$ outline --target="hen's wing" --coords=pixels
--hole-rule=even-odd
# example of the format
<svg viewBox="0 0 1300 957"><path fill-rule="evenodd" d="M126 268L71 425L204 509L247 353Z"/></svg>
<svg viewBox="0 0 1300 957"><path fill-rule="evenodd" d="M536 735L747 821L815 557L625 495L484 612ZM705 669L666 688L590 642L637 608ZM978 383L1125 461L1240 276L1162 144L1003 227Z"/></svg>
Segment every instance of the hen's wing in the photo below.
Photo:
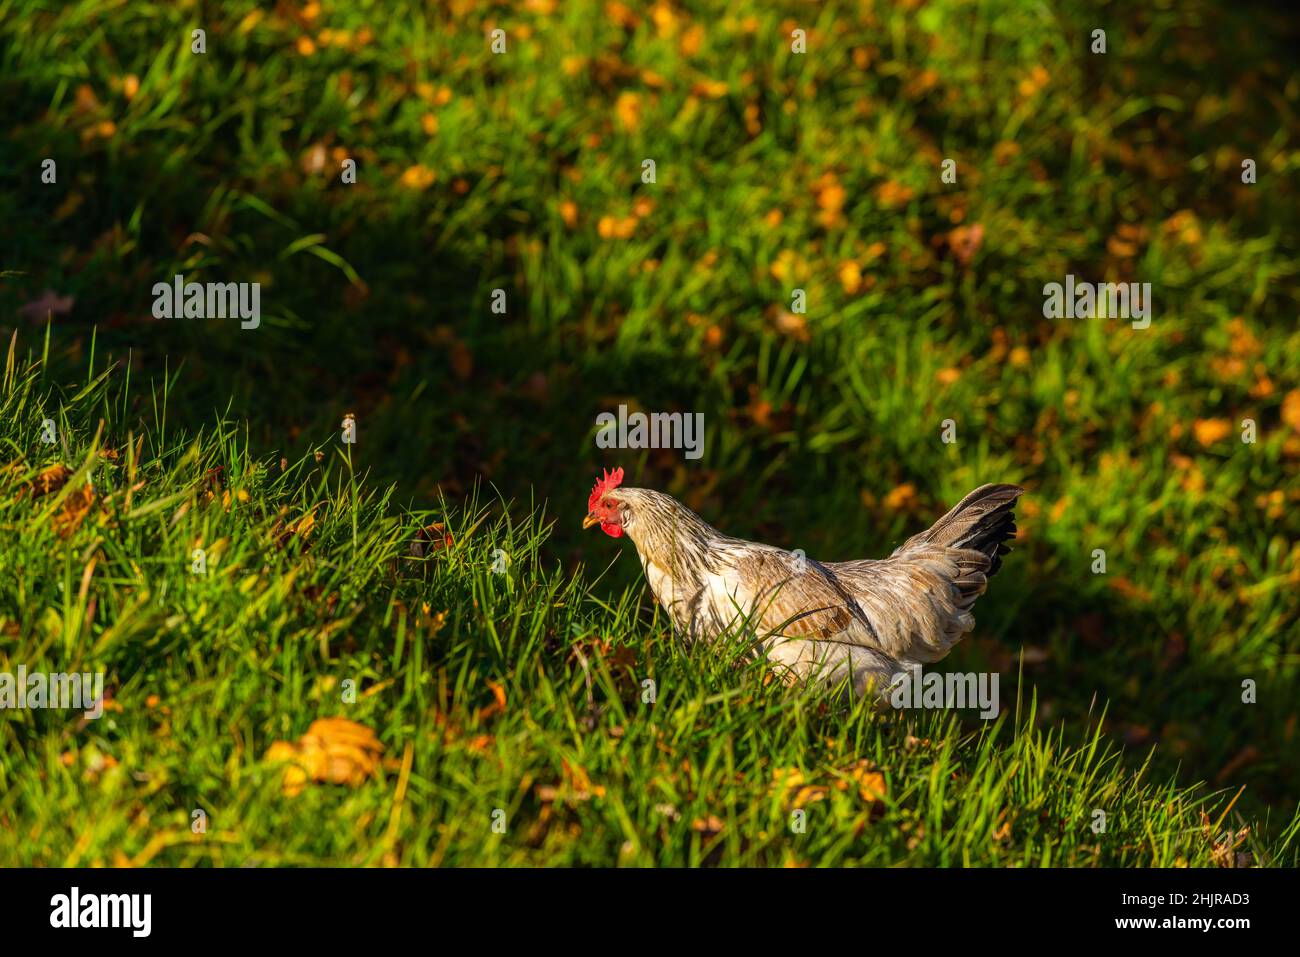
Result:
<svg viewBox="0 0 1300 957"><path fill-rule="evenodd" d="M818 678L834 684L850 678L856 693L866 693L869 687L884 688L898 668L895 662L880 652L873 622L831 567L772 547L747 544L734 555L728 572L715 577L708 603L716 630L728 627L741 616L747 616L769 660L783 667L789 677L803 679Z"/></svg>
<svg viewBox="0 0 1300 957"><path fill-rule="evenodd" d="M737 564L738 602L746 613L751 613L761 632L781 634L787 637L834 641L855 624L867 627L867 622L851 595L839 585L830 569L818 562L776 549L754 547Z"/></svg>
<svg viewBox="0 0 1300 957"><path fill-rule="evenodd" d="M932 662L944 656L953 643L973 628L973 618L954 586L963 569L946 555L913 554L885 560L822 564L809 560L805 570L793 573L787 563L771 556L747 563L745 596L752 599L753 618L761 635L774 634L788 638L858 646L881 653L896 663L911 661Z"/></svg>

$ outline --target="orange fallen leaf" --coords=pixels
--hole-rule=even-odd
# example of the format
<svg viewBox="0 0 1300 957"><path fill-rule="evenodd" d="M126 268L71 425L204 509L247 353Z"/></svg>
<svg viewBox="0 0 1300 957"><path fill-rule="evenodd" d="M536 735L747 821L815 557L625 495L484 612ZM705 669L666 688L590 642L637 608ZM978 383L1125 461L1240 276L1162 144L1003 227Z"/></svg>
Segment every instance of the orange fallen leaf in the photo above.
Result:
<svg viewBox="0 0 1300 957"><path fill-rule="evenodd" d="M65 538L74 533L81 525L89 513L95 501L93 486L88 482L67 496L59 510L51 517L51 524L56 533Z"/></svg>
<svg viewBox="0 0 1300 957"><path fill-rule="evenodd" d="M1128 599L1142 603L1149 603L1153 598L1152 594L1146 589L1133 583L1125 576L1117 575L1109 578L1108 583L1109 587Z"/></svg>
<svg viewBox="0 0 1300 957"><path fill-rule="evenodd" d="M848 771L849 778L857 785L860 798L867 803L882 802L887 793L887 787L884 776L881 772L874 769L874 765L869 760L863 759L854 764Z"/></svg>
<svg viewBox="0 0 1300 957"><path fill-rule="evenodd" d="M300 518L292 527L291 532L304 539L309 538L314 527L315 523L314 512L309 512Z"/></svg>
<svg viewBox="0 0 1300 957"><path fill-rule="evenodd" d="M1281 420L1295 432L1300 433L1300 389L1289 391L1284 399L1281 408Z"/></svg>
<svg viewBox="0 0 1300 957"><path fill-rule="evenodd" d="M640 128L642 109L640 94L625 91L619 95L615 103L615 113L621 127L628 132L633 132Z"/></svg>
<svg viewBox="0 0 1300 957"><path fill-rule="evenodd" d="M401 176L399 182L403 187L417 191L423 191L433 184L436 177L434 171L421 164L417 164L406 169Z"/></svg>
<svg viewBox="0 0 1300 957"><path fill-rule="evenodd" d="M948 235L948 244L958 262L963 266L968 265L980 248L985 234L984 225L976 223L969 226L963 226L953 229Z"/></svg>
<svg viewBox="0 0 1300 957"><path fill-rule="evenodd" d="M724 828L725 824L721 819L713 815L710 815L706 818L699 818L694 820L691 825L693 830L708 836L713 836L720 833Z"/></svg>
<svg viewBox="0 0 1300 957"><path fill-rule="evenodd" d="M1228 419L1214 418L1212 419L1197 419L1193 425L1193 433L1199 444L1203 447L1208 447L1228 437L1232 432L1232 424Z"/></svg>
<svg viewBox="0 0 1300 957"><path fill-rule="evenodd" d="M914 507L918 499L916 487L911 483L902 483L887 493L882 500L883 507L890 512L908 509Z"/></svg>
<svg viewBox="0 0 1300 957"><path fill-rule="evenodd" d="M57 463L42 469L28 489L34 497L40 497L60 490L66 483L72 472L65 466Z"/></svg>
<svg viewBox="0 0 1300 957"><path fill-rule="evenodd" d="M410 545L410 551L415 557L420 558L432 553L452 548L455 543L454 539L450 532L446 530L444 523L436 522L421 528L416 534Z"/></svg>
<svg viewBox="0 0 1300 957"><path fill-rule="evenodd" d="M469 347L462 340L457 340L450 345L449 358L453 374L458 380L465 381L471 377L474 363L473 355Z"/></svg>
<svg viewBox="0 0 1300 957"><path fill-rule="evenodd" d="M493 695L494 702L480 709L477 716L480 721L505 711L507 702L505 691L503 686L497 682L489 681L488 686Z"/></svg>
<svg viewBox="0 0 1300 957"><path fill-rule="evenodd" d="M586 771L580 765L572 764L566 759L562 758L562 763L567 791L566 798L576 801L584 801L594 797L603 797L607 790L602 786L592 784Z"/></svg>
<svg viewBox="0 0 1300 957"><path fill-rule="evenodd" d="M282 785L284 796L295 797L310 783L334 783L355 787L378 775L383 748L372 729L345 718L327 718L315 720L297 742L277 741L269 747L265 760L274 763L286 763Z"/></svg>
<svg viewBox="0 0 1300 957"><path fill-rule="evenodd" d="M845 292L851 295L857 293L862 285L862 277L861 270L857 263L852 261L847 261L840 264L838 271L838 277Z"/></svg>
<svg viewBox="0 0 1300 957"><path fill-rule="evenodd" d="M639 222L634 215L621 218L607 215L599 218L597 226L598 232L601 237L607 239L628 239L632 237Z"/></svg>

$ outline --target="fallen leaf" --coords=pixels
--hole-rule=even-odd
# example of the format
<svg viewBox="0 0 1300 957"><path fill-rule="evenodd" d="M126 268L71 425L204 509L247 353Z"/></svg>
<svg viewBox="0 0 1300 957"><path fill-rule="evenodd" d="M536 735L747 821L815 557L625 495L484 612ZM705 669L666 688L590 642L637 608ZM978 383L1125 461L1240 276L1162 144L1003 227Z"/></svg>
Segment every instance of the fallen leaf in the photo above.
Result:
<svg viewBox="0 0 1300 957"><path fill-rule="evenodd" d="M422 558L429 554L446 549L450 549L455 543L453 537L450 532L446 531L444 524L439 522L425 526L418 530L410 545L410 552L414 557Z"/></svg>
<svg viewBox="0 0 1300 957"><path fill-rule="evenodd" d="M265 759L273 763L286 763L282 785L284 796L295 797L310 783L333 783L355 787L378 775L383 747L370 728L345 718L328 718L315 720L297 742L277 741L270 746Z"/></svg>
<svg viewBox="0 0 1300 957"><path fill-rule="evenodd" d="M958 262L963 266L967 266L981 247L985 232L984 225L976 223L969 226L963 226L953 229L948 235L948 244Z"/></svg>
<svg viewBox="0 0 1300 957"><path fill-rule="evenodd" d="M1300 389L1289 391L1284 399L1281 408L1281 420L1295 432L1300 433Z"/></svg>
<svg viewBox="0 0 1300 957"><path fill-rule="evenodd" d="M607 790L602 786L592 784L586 771L580 765L572 764L566 759L562 758L562 763L566 787L566 797L572 801L585 801L595 797L603 797Z"/></svg>
<svg viewBox="0 0 1300 957"><path fill-rule="evenodd" d="M403 187L417 191L423 191L433 184L436 177L434 171L418 163L406 169L400 178L400 183Z"/></svg>
<svg viewBox="0 0 1300 957"><path fill-rule="evenodd" d="M314 512L308 512L297 521L291 528L292 533L304 539L309 538L314 528L315 523Z"/></svg>
<svg viewBox="0 0 1300 957"><path fill-rule="evenodd" d="M909 510L915 506L918 500L916 487L911 483L902 483L887 493L882 500L882 507L891 512Z"/></svg>
<svg viewBox="0 0 1300 957"><path fill-rule="evenodd" d="M629 132L634 132L639 128L641 120L641 99L638 93L630 92L623 92L618 97L615 104L615 113L622 128Z"/></svg>
<svg viewBox="0 0 1300 957"><path fill-rule="evenodd" d="M90 512L95 500L94 488L90 483L86 482L78 489L74 491L65 498L60 508L51 518L51 526L59 536L65 538L73 534L81 525Z"/></svg>
<svg viewBox="0 0 1300 957"><path fill-rule="evenodd" d="M1232 432L1232 424L1228 419L1214 418L1212 419L1197 419L1193 425L1193 433L1199 444L1203 447L1208 447L1228 437Z"/></svg>
<svg viewBox="0 0 1300 957"><path fill-rule="evenodd" d="M867 803L875 803L883 800L887 792L887 787L884 776L881 772L874 769L874 765L868 759L862 759L853 765L848 771L850 779L857 785L860 798Z"/></svg>
<svg viewBox="0 0 1300 957"><path fill-rule="evenodd" d="M719 818L713 815L711 815L706 818L698 818L693 821L691 826L694 831L704 834L707 837L712 837L720 833L724 828L724 822Z"/></svg>
<svg viewBox="0 0 1300 957"><path fill-rule="evenodd" d="M489 681L488 686L493 695L494 699L492 703L480 709L477 716L480 721L504 712L506 708L507 701L504 687L497 682Z"/></svg>
<svg viewBox="0 0 1300 957"><path fill-rule="evenodd" d="M788 337L800 342L808 342L811 338L807 322L804 316L793 313L783 308L778 308L772 313L772 320L777 332Z"/></svg>

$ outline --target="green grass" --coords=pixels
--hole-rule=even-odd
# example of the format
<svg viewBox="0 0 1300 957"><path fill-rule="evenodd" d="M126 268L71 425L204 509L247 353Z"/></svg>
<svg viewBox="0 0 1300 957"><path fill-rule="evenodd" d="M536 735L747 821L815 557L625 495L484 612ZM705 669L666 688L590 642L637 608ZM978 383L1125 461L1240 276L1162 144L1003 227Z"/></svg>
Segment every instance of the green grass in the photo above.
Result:
<svg viewBox="0 0 1300 957"><path fill-rule="evenodd" d="M1300 482L1300 262L1294 21L1253 6L975 3L688 3L625 16L603 3L302 5L115 3L0 0L0 92L12 121L0 135L0 333L15 333L0 429L0 668L104 669L119 709L84 727L62 712L7 713L0 724L0 862L638 863L1207 864L1222 831L1246 827L1253 862L1294 866L1300 783ZM882 556L982 481L1023 483L1018 547L977 607L978 627L943 666L1000 673L1008 712L996 726L928 714L908 725L765 684L763 668L675 646L626 545L577 528L594 473L612 465L687 502L720 529L834 560ZM285 795L266 749L335 714L372 727L386 748L382 779ZM596 449L595 417L619 404L706 414L706 456ZM150 319L152 285L179 272L196 281L261 281L263 325ZM1152 282L1156 310L1149 330L1113 320L1044 320L1042 289L1065 278ZM796 836L777 776L792 768L827 791ZM439 521L453 532L453 548L412 554L418 530ZM19 310L49 289L76 299L53 318ZM835 783L877 772L888 786L882 803ZM72 475L56 492L32 495L34 476L59 463ZM803 323L786 316L795 287L809 296ZM340 446L338 425L355 412L360 441ZM339 183L339 156L358 159L357 185ZM491 26L509 31L508 55L488 52ZM793 27L810 29L808 54L789 53ZM196 542L209 551L208 574L190 574ZM59 445L40 443L43 417L58 420ZM496 547L513 557L508 577L490 572ZM58 159L58 183L39 183L44 157ZM1096 27L1109 31L1106 55L1087 52ZM211 815L201 839L188 830L195 807ZM209 52L190 54L190 30L202 26ZM1241 184L1242 159L1258 162L1258 183ZM1258 423L1258 443L1237 441L1245 418ZM657 183L640 182L644 158L657 160ZM646 677L659 689L653 709L640 702ZM980 226L970 256L957 229Z"/></svg>
<svg viewBox="0 0 1300 957"><path fill-rule="evenodd" d="M0 490L0 521L8 546L0 555L0 602L27 612L0 619L3 658L37 671L104 671L111 701L99 722L48 710L14 711L0 727L0 859L10 864L649 864L1206 865L1227 832L1249 827L1237 850L1254 864L1295 864L1300 820L1247 823L1227 791L1183 787L1157 776L1140 754L1132 769L1099 729L1075 737L1044 725L1027 688L998 721L965 730L951 713L926 712L913 721L830 705L821 693L791 690L724 651L682 648L661 617L642 614L637 589L601 596L584 568L569 574L546 554L550 519L520 504L410 512L356 473L345 451L328 446L293 463L258 461L228 421L191 435L156 426L123 433L116 412L131 402L121 375L109 370L66 393L41 391L42 365L24 368L11 351L0 409L6 447L58 404L66 458L77 466L58 487L41 484L35 464L7 469ZM284 765L266 758L273 741L296 739L316 717L343 716L376 730L388 757L354 790L327 782L286 797ZM439 546L415 555L411 545L437 521ZM85 483L95 490L88 508L72 494ZM193 811L207 815L207 831L191 832ZM1092 830L1097 809L1107 815L1104 834ZM505 573L493 573L499 551L509 557ZM205 570L194 569L195 547L204 549Z"/></svg>

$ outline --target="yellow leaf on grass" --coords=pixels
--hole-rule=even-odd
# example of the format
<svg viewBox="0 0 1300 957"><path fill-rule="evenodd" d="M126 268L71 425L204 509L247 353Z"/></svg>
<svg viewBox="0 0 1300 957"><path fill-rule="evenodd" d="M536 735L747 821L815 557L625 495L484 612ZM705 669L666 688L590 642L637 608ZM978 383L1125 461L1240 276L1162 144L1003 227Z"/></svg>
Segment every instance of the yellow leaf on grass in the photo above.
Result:
<svg viewBox="0 0 1300 957"><path fill-rule="evenodd" d="M903 483L890 490L884 497L882 501L883 507L890 512L907 510L915 506L918 498L916 487L911 483Z"/></svg>
<svg viewBox="0 0 1300 957"><path fill-rule="evenodd" d="M618 97L615 104L615 112L619 122L623 129L632 132L639 128L641 119L641 99L638 93L630 92L623 92Z"/></svg>
<svg viewBox="0 0 1300 957"><path fill-rule="evenodd" d="M314 516L314 512L309 512L301 518L293 525L292 529L293 533L305 539L309 537L314 527L315 521Z"/></svg>
<svg viewBox="0 0 1300 957"><path fill-rule="evenodd" d="M266 754L266 761L274 763L286 763L282 785L283 793L289 797L297 796L309 783L333 783L356 787L369 778L376 776L379 769L383 746L370 728L345 718L329 718L315 720L298 742L278 741L273 743Z"/></svg>
<svg viewBox="0 0 1300 957"><path fill-rule="evenodd" d="M1300 433L1300 389L1290 391L1284 399L1281 408L1281 420L1295 432Z"/></svg>
<svg viewBox="0 0 1300 957"><path fill-rule="evenodd" d="M864 759L859 761L848 770L849 777L857 785L860 798L865 802L872 803L883 801L887 793L887 787L884 776L881 772L875 770L870 761Z"/></svg>
<svg viewBox="0 0 1300 957"><path fill-rule="evenodd" d="M433 184L436 174L430 169L421 164L416 164L406 169L400 179L400 184L406 188L418 191L423 191Z"/></svg>
<svg viewBox="0 0 1300 957"><path fill-rule="evenodd" d="M846 261L841 264L838 270L838 276L845 293L854 294L858 292L862 285L862 274L859 266L854 261Z"/></svg>
<svg viewBox="0 0 1300 957"><path fill-rule="evenodd" d="M1197 419L1193 425L1193 432L1196 439L1201 446L1208 447L1228 437L1232 432L1232 423L1226 419L1215 418L1213 419Z"/></svg>

